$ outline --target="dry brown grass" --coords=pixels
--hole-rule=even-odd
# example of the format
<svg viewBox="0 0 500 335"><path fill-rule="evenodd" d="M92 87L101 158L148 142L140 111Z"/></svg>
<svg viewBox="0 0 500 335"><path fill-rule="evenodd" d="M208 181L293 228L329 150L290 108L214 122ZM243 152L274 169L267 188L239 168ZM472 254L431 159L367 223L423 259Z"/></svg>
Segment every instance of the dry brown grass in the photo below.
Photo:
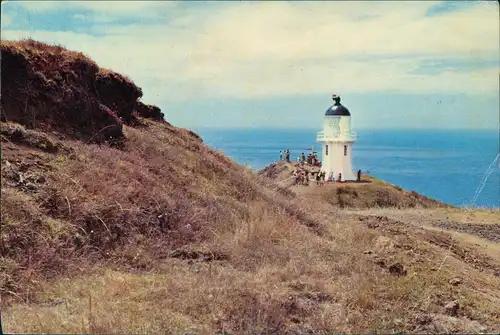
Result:
<svg viewBox="0 0 500 335"><path fill-rule="evenodd" d="M47 181L31 191L7 185L11 178L6 169L2 171L2 221L3 225L2 284L4 327L7 332L77 332L124 333L137 332L181 334L186 331L204 334L222 331L238 334L305 332L309 330L354 332L430 330L418 320L419 315L436 315L430 324L434 327L453 327L461 331L476 332L474 320L493 329L500 319L494 306L500 301L499 280L491 272L482 270L488 263L475 249L457 246L449 248L449 241L396 224L383 223L378 229L371 229L357 219L347 217L327 203L297 196L235 164L204 146L196 136L181 129L143 119L146 129L124 128L128 144L123 150L71 141L60 142L70 151L46 153L33 144L18 151L13 143L4 143L3 163L9 160L13 167L43 174ZM408 270L407 276L395 277L377 263L376 256L390 265L399 262ZM443 304L457 298L461 306L459 317L443 320ZM464 277L464 283L456 288L447 283L454 276ZM439 271L432 271L439 267L447 250L451 253ZM51 166L48 170L37 170L39 165ZM184 250L174 257L173 250Z"/></svg>
<svg viewBox="0 0 500 335"><path fill-rule="evenodd" d="M204 146L200 138L191 131L137 117L140 127L123 126L121 148L104 143L100 145L41 130L20 117L24 126L2 123L2 187L0 247L0 304L5 332L87 333L143 333L182 334L187 331L206 334L222 331L237 334L304 334L310 332L395 332L478 332L486 325L491 332L500 330L500 279L495 275L499 263L474 246L440 233L421 229L410 222L398 221L382 216L346 212L322 198L305 194L301 196L236 164L219 153ZM46 56L67 53L63 48L40 45L33 41L18 43L2 42L2 48L12 48L10 56L20 53L18 60L43 63ZM128 111L127 96L135 101L140 92L132 87L129 79L105 71L100 74L111 85L109 94L120 86L126 91L113 108ZM391 187L373 179L370 189L356 189L359 198L379 199L372 193ZM399 195L389 201L391 206L402 200L417 204L428 201L397 189ZM455 299L461 304L456 315L445 316L444 304ZM463 278L460 286L450 285L448 280L457 276ZM72 62L85 56L69 53L65 59ZM344 188L340 195L355 193ZM395 273L403 265L405 272Z"/></svg>
<svg viewBox="0 0 500 335"><path fill-rule="evenodd" d="M13 143L5 142L2 154L2 289L4 325L7 332L95 332L110 333L139 332L183 334L186 330L206 334L222 330L238 334L304 332L310 330L356 332L429 330L419 315L430 315L432 328L475 332L479 327L474 320L495 330L500 318L495 308L500 300L499 279L494 276L495 263L473 248L403 224L381 221L381 227L372 229L354 217L346 216L327 203L297 196L235 164L204 146L198 138L187 131L143 119L146 129L124 128L128 144L123 150L71 141L59 142L70 150L54 153L45 152L28 140L22 150ZM15 178L5 166L8 159L13 170L43 174L46 180L30 190L8 184ZM443 317L444 303L457 299L461 305L458 317ZM383 259L387 266L400 262L408 271L407 276L395 277L376 259ZM465 281L458 287L448 285L448 280L457 275ZM450 252L442 267L443 255Z"/></svg>
<svg viewBox="0 0 500 335"><path fill-rule="evenodd" d="M108 146L87 145L77 142L63 142L73 151L55 155L41 154L36 146L16 157L16 145L8 143L3 159L12 166L3 169L2 190L2 214L4 238L4 255L30 269L26 272L45 273L41 269L49 268L56 273L65 267L64 259L112 259L114 263L144 269L151 268L155 260L164 256L172 249L189 243L207 240L219 226L229 229L249 217L254 207L251 203L265 199L285 207L282 217L294 221L293 215L300 215L287 207L291 206L275 194L272 200L269 195L260 192L252 174L203 146L197 137L184 130L143 120L150 127L145 130L127 128L128 147L121 151ZM22 168L44 175L44 181L28 192L15 183ZM34 270L27 262L27 252L34 252L38 263ZM130 258L136 248L144 245L144 259ZM33 168L41 164L51 166L49 171L37 172ZM39 154L29 166L23 160L35 153ZM35 235L29 237L34 231L34 222L38 227Z"/></svg>
<svg viewBox="0 0 500 335"><path fill-rule="evenodd" d="M487 239L483 238L470 234L466 233L462 233L455 231L444 231L444 233L451 235L456 239L461 241L468 245L472 245L476 247L484 253L488 255L498 266L500 269L500 244L498 243L492 242ZM429 226L423 226L427 229L432 231L443 232L442 229Z"/></svg>
<svg viewBox="0 0 500 335"><path fill-rule="evenodd" d="M94 61L84 54L80 52L71 51L60 45L52 45L30 39L25 39L18 41L1 40L1 48L10 49L16 53L21 55L29 62L31 67L36 71L60 72L66 66L74 62L79 62L88 64L88 66L97 70L98 66ZM45 60L44 57L50 57Z"/></svg>
<svg viewBox="0 0 500 335"><path fill-rule="evenodd" d="M225 261L206 262L166 259L157 264L154 272L140 274L106 269L86 269L89 273L79 275L76 280L62 279L54 283L44 283L38 294L39 302L14 306L7 310L4 322L8 332L73 332L110 333L137 332L182 334L187 331L206 334L222 331L236 334L285 333L291 329L347 332L386 331L412 331L419 325L415 318L422 313L441 313L445 302L456 299L460 302L462 319L453 322L464 324L458 330L473 332L475 324L468 320L472 318L486 324L499 318L494 311L500 297L498 290L493 289L500 281L466 266L453 256L441 271L430 271L429 264L440 262L440 249L416 239L407 241L419 256L428 258L423 263L403 255L396 249L379 250L380 255L388 258L393 257L405 263L410 270L409 276L395 277L371 262L369 256L363 255L362 250L376 248L380 233L352 222L340 222L330 225L323 238L313 234L305 227L284 222L281 215L270 214L263 203L259 203L248 221L232 229L214 230L214 237L195 249L213 252L224 252L230 257ZM448 278L459 275L467 281L459 288L448 284Z"/></svg>
<svg viewBox="0 0 500 335"><path fill-rule="evenodd" d="M406 208L426 208L447 207L446 205L432 199L423 196L415 192L407 191L400 188L381 181L369 176L364 176L366 182L362 183L338 183L325 186L317 195L330 204L344 208L395 208L399 209Z"/></svg>
<svg viewBox="0 0 500 335"><path fill-rule="evenodd" d="M331 183L327 183L322 187L317 188L315 182L311 181L307 187L300 185L293 185L293 179L292 174L297 164L281 161L270 165L263 170L259 172L260 175L286 186L298 194L305 195L309 198L313 198L320 202L326 202L336 207L345 208L367 208L371 209L376 208L452 208L452 206L447 205L435 200L424 196L412 191L408 191L380 180L368 175L362 175L362 182ZM307 165L300 168L311 170L313 169Z"/></svg>

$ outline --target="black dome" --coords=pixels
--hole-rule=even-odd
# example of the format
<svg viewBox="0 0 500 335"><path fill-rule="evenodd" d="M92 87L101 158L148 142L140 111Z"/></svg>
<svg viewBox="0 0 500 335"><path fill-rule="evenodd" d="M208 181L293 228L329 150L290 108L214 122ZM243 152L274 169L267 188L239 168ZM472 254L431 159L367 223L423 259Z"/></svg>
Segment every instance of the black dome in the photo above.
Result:
<svg viewBox="0 0 500 335"><path fill-rule="evenodd" d="M348 109L339 102L336 102L335 104L328 108L325 114L325 116L350 116L350 113Z"/></svg>

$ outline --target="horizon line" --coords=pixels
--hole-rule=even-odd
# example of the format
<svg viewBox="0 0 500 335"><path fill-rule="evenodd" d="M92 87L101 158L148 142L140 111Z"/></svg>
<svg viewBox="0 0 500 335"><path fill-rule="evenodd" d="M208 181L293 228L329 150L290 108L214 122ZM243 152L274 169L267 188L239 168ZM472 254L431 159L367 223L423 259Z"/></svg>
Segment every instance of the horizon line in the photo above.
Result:
<svg viewBox="0 0 500 335"><path fill-rule="evenodd" d="M361 127L353 127L353 130L402 130L400 131L409 130L434 130L457 131L496 131L500 133L500 128L485 128L487 127L479 128L465 128L427 127ZM290 127L268 126L185 126L179 126L177 127L195 129L193 128L204 129L258 129L281 130L316 130L320 131L321 127Z"/></svg>

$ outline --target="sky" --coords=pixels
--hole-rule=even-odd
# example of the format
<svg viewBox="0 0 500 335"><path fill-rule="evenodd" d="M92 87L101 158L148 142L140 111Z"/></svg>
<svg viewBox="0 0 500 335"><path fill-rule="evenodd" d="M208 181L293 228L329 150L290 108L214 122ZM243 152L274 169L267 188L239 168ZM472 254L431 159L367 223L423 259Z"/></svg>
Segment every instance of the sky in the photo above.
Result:
<svg viewBox="0 0 500 335"><path fill-rule="evenodd" d="M499 5L497 1L344 1L276 2L140 1L2 1L1 39L16 40L29 37L40 41L62 45L69 49L84 52L101 66L129 76L144 91L143 102L158 105L172 124L186 128L219 127L319 128L326 109L332 104L331 94L340 94L343 104L351 111L353 127L361 129L412 128L499 129L499 82L500 68Z"/></svg>

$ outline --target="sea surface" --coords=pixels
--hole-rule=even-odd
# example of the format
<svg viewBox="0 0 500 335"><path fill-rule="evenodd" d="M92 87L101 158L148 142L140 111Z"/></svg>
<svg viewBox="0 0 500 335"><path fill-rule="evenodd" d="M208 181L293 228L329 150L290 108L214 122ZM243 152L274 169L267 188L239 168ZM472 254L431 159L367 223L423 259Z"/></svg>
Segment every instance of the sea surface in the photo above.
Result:
<svg viewBox="0 0 500 335"><path fill-rule="evenodd" d="M457 206L466 206L496 208L500 208L500 185L499 132L494 130L357 130L358 140L353 147L353 165L355 171L359 169L387 182ZM240 164L248 166L255 170L259 170L279 159L279 150L290 148L292 160L311 147L320 152L320 145L315 142L317 129L227 129L201 128L194 130L201 135L206 144L230 157Z"/></svg>

